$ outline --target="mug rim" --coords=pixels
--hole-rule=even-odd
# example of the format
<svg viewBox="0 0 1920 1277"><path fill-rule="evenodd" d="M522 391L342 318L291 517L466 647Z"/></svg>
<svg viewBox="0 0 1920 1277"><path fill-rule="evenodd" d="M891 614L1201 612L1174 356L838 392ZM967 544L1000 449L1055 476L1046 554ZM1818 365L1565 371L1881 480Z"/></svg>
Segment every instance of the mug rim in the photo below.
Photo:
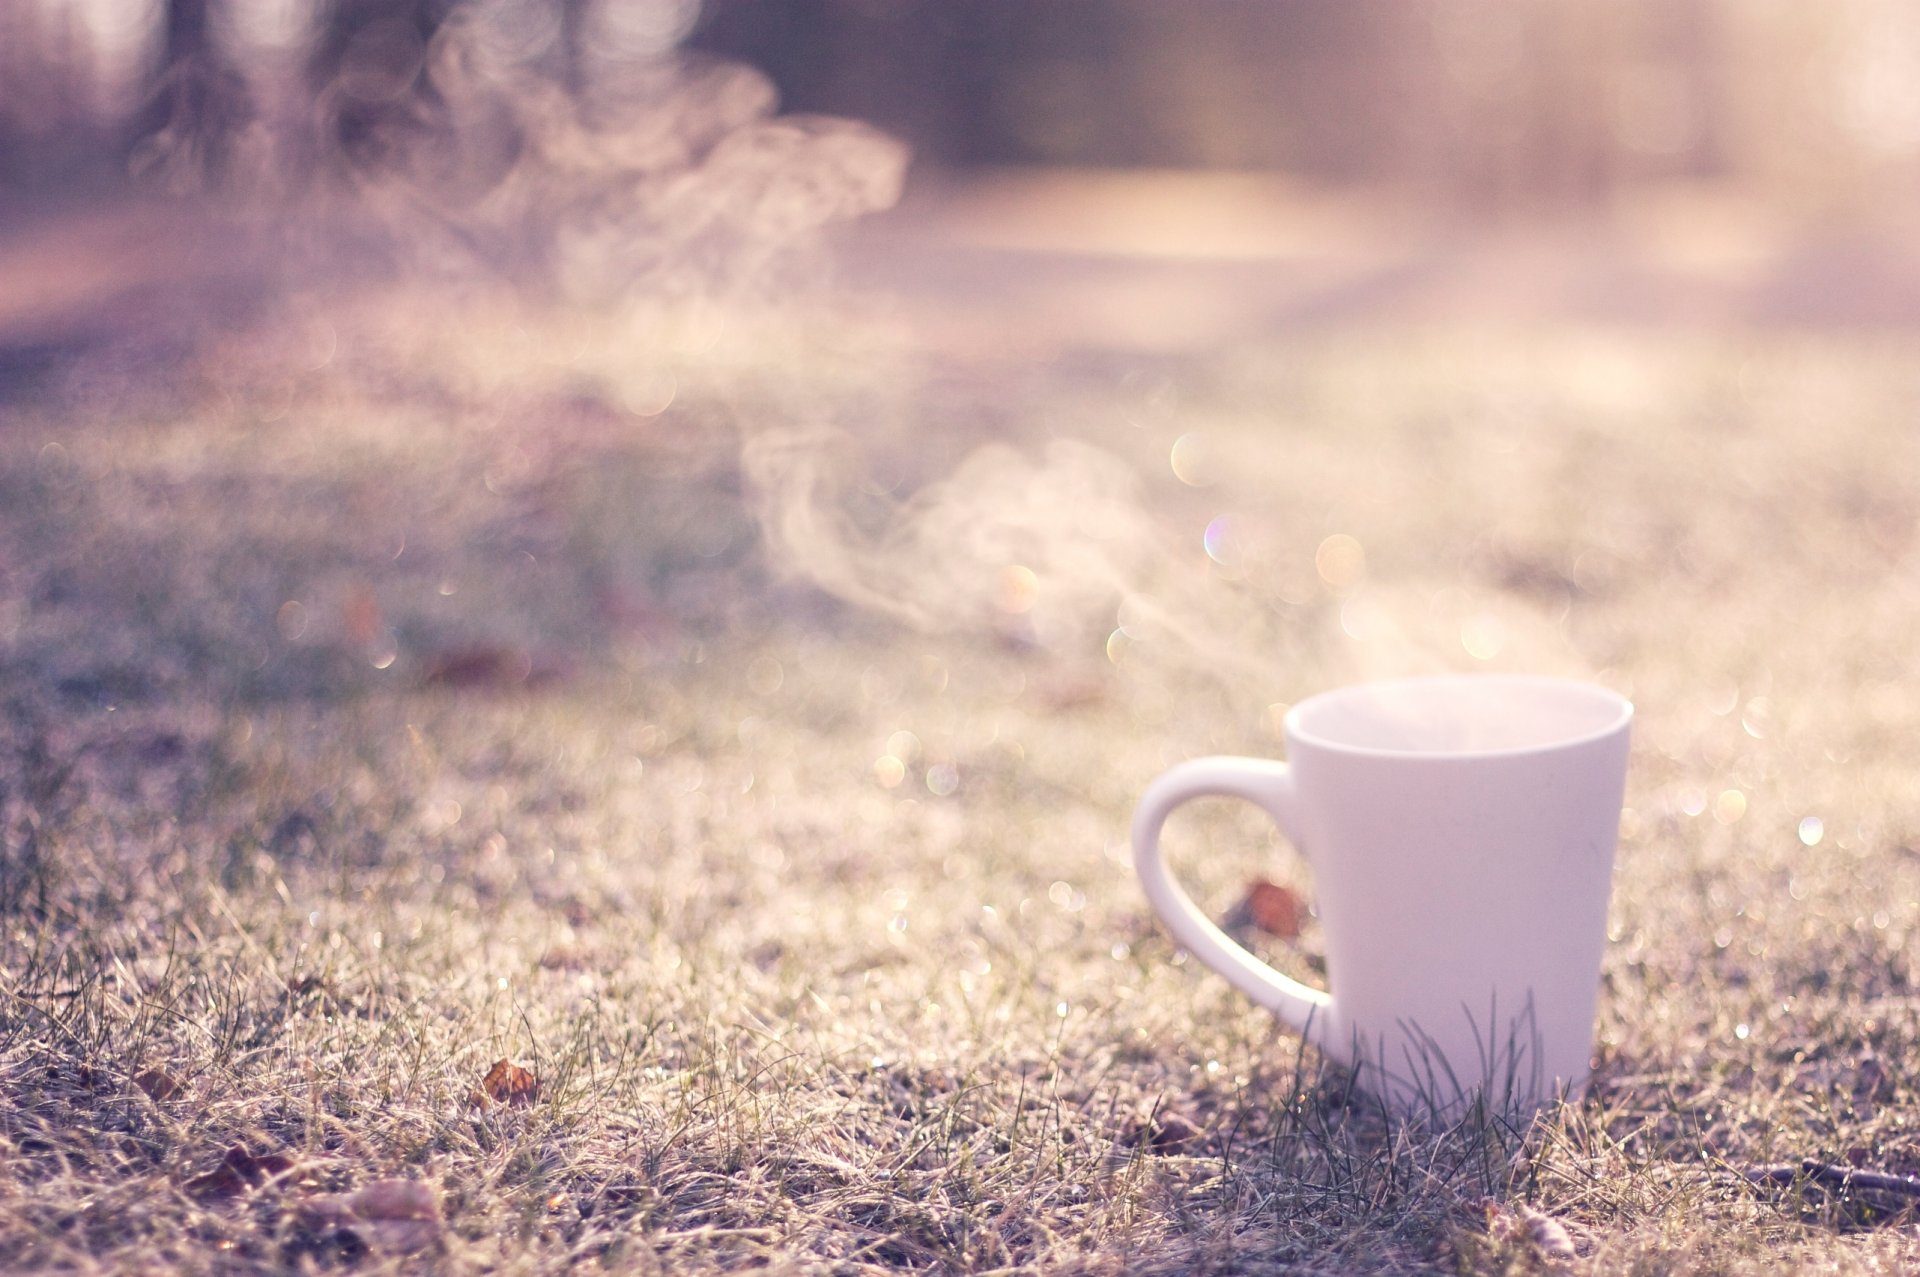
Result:
<svg viewBox="0 0 1920 1277"><path fill-rule="evenodd" d="M1351 684L1318 692L1296 703L1287 712L1282 723L1289 746L1299 744L1323 751L1351 756L1398 760L1463 761L1531 756L1586 745L1615 736L1629 728L1634 715L1634 703L1619 692L1590 681L1547 675L1474 672L1394 678ZM1615 712L1603 727L1534 744L1487 749L1439 750L1371 746L1341 741L1307 730L1302 717L1319 706L1366 692L1386 689L1427 687L1465 683L1485 685L1496 683L1544 688L1574 689L1611 703Z"/></svg>

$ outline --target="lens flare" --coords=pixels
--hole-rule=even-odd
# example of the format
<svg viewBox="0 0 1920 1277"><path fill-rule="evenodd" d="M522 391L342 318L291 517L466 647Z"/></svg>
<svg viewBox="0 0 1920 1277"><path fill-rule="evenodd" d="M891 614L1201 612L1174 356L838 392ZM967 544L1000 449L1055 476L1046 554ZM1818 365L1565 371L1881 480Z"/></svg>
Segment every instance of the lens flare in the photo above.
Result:
<svg viewBox="0 0 1920 1277"><path fill-rule="evenodd" d="M1172 471L1181 482L1194 487L1211 486L1213 482L1211 449L1203 436L1189 432L1179 437L1172 446L1169 459Z"/></svg>
<svg viewBox="0 0 1920 1277"><path fill-rule="evenodd" d="M1235 566L1238 546L1233 515L1221 514L1210 521L1203 534L1203 545L1207 554L1214 562L1224 566Z"/></svg>

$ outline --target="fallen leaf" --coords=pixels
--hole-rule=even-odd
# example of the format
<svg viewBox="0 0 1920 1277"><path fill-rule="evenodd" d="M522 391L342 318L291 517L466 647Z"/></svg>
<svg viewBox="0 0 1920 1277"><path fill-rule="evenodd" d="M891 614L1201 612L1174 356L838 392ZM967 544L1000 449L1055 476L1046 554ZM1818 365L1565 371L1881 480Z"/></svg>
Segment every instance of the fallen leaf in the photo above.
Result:
<svg viewBox="0 0 1920 1277"><path fill-rule="evenodd" d="M424 1249L438 1242L442 1229L438 1198L431 1186L408 1179L376 1180L351 1193L316 1194L301 1201L296 1209L301 1222L311 1229L351 1232L379 1250L403 1254Z"/></svg>
<svg viewBox="0 0 1920 1277"><path fill-rule="evenodd" d="M1161 1110L1156 1111L1130 1122L1120 1142L1136 1147L1144 1146L1156 1153L1164 1154L1175 1153L1196 1141L1203 1133L1195 1123L1175 1113Z"/></svg>
<svg viewBox="0 0 1920 1277"><path fill-rule="evenodd" d="M189 1179L183 1187L189 1195L203 1201L233 1198L290 1172L295 1166L293 1159L281 1153L253 1154L244 1145L235 1144L226 1151L220 1164L212 1170Z"/></svg>
<svg viewBox="0 0 1920 1277"><path fill-rule="evenodd" d="M1224 923L1228 930L1241 930L1250 927L1283 940L1297 940L1301 929L1301 918L1304 911L1300 897L1290 889L1265 880L1250 881L1243 899L1225 916Z"/></svg>
<svg viewBox="0 0 1920 1277"><path fill-rule="evenodd" d="M476 1102L490 1102L519 1107L531 1105L537 1100L540 1088L539 1080L531 1071L504 1058L495 1063L480 1083L474 1095Z"/></svg>
<svg viewBox="0 0 1920 1277"><path fill-rule="evenodd" d="M178 1094L182 1087L179 1081L164 1069L154 1068L145 1070L134 1076L133 1084L155 1102L162 1102Z"/></svg>
<svg viewBox="0 0 1920 1277"><path fill-rule="evenodd" d="M1867 1054L1859 1062L1853 1088L1853 1097L1856 1105L1885 1101L1892 1096L1891 1076L1876 1057Z"/></svg>
<svg viewBox="0 0 1920 1277"><path fill-rule="evenodd" d="M1173 1152L1184 1148L1198 1139L1201 1133L1197 1126L1176 1114L1160 1114L1153 1123L1149 1139L1157 1152Z"/></svg>

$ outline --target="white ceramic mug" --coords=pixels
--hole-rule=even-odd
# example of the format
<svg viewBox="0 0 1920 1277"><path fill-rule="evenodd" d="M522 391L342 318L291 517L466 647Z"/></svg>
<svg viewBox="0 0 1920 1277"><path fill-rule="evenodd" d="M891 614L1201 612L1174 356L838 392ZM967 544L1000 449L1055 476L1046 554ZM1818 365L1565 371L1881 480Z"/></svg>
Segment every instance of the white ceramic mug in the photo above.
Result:
<svg viewBox="0 0 1920 1277"><path fill-rule="evenodd" d="M1553 678L1466 675L1374 683L1316 695L1295 705L1285 718L1288 763L1237 757L1200 758L1175 767L1148 787L1134 819L1133 842L1138 875L1152 904L1179 943L1356 1074L1358 1085L1403 1109L1453 1113L1479 1093L1496 1107L1521 1110L1582 1089L1587 1079L1613 858L1624 788L1632 705L1606 688ZM1203 794L1242 797L1267 811L1311 866L1325 943L1327 992L1308 987L1273 970L1219 930L1169 874L1160 847L1161 829L1174 807Z"/></svg>

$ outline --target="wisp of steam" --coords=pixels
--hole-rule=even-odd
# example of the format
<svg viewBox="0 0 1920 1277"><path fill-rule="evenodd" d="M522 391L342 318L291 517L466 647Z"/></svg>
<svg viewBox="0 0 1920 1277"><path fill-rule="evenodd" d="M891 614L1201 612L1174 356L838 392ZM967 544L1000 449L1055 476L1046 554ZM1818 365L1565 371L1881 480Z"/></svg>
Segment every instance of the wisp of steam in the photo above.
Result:
<svg viewBox="0 0 1920 1277"><path fill-rule="evenodd" d="M733 313L817 304L795 281L814 279L822 229L890 208L900 196L909 158L902 144L860 121L782 114L773 84L755 69L687 54L681 47L698 14L694 0L451 0L433 5L371 0L283 0L274 6L206 3L207 46L169 66L141 108L151 124L128 160L138 182L217 204L246 227L297 287L335 274L387 280L507 280L550 319L549 331L597 326L612 380L642 381L676 356L634 317L682 303ZM1431 591L1395 592L1336 572L1281 608L1261 579L1289 552L1297 559L1332 529L1272 529L1264 547L1259 516L1192 520L1160 497L1136 438L1117 443L1095 428L1037 443L991 438L916 486L873 485L862 462L881 426L816 411L800 367L790 396L762 368L759 399L730 415L740 488L770 565L853 605L926 632L978 632L1068 655L1171 664L1264 702L1305 690L1287 680L1317 628L1344 631L1355 677L1457 667L1459 618L1444 618L1452 645L1427 639ZM146 4L95 0L73 11L103 51L91 64L116 81L95 96L122 105L139 68L167 55ZM878 342L868 378L912 382L926 368ZM1552 629L1508 611L1504 641L1552 650ZM909 405L905 442L944 425L932 403ZM435 320L440 345L463 344L458 315ZM1229 565L1215 532L1231 526L1239 540ZM14 15L15 33L43 27Z"/></svg>

